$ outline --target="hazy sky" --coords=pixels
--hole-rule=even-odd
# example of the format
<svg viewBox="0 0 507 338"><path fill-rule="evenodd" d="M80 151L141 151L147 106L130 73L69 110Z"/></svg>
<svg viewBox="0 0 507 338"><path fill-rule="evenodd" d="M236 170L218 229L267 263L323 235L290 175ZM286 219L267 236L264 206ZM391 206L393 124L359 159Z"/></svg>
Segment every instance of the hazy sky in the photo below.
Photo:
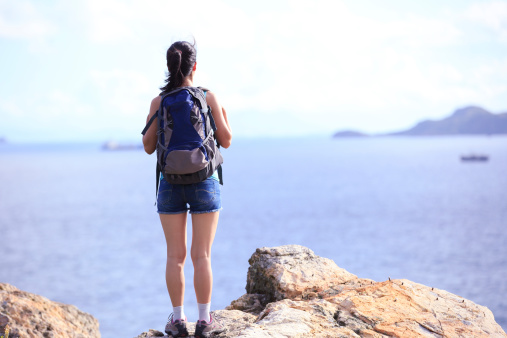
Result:
<svg viewBox="0 0 507 338"><path fill-rule="evenodd" d="M151 100L165 80L165 51L173 41L195 38L197 45L197 64L196 83L212 89L228 111L235 136L262 136L327 135L342 129L356 129L368 132L387 132L406 128L423 119L445 117L457 108L472 104L481 106L493 112L507 111L507 1L440 0L436 1L365 1L361 0L339 1L227 1L107 0L71 1L0 0L0 135L17 142L30 141L139 140Z"/></svg>

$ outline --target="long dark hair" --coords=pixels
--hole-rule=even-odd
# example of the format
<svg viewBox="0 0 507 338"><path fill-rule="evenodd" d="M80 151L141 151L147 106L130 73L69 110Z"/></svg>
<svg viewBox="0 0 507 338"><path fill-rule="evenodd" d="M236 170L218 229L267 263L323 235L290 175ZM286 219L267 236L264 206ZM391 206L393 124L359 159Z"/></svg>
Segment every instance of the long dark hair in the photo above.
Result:
<svg viewBox="0 0 507 338"><path fill-rule="evenodd" d="M167 92L182 85L184 77L185 77L191 74L193 67L196 61L196 52L195 45L185 41L177 41L172 44L167 51L166 57L167 63L167 67L169 72L165 81L166 85L160 88L163 92Z"/></svg>

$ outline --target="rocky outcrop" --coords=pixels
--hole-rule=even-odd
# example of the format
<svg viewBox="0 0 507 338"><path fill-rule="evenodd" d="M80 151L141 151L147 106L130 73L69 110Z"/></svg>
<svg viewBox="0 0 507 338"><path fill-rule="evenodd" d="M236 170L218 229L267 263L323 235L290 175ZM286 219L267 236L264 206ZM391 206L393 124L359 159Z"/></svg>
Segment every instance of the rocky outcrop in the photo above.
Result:
<svg viewBox="0 0 507 338"><path fill-rule="evenodd" d="M402 279L379 282L360 278L340 268L331 260L317 256L310 249L296 245L257 249L249 261L246 294L234 301L224 310L215 311L215 315L227 327L227 331L214 336L217 337L369 337L507 337L501 327L496 323L490 310L451 293ZM137 337L164 336L161 332L152 330Z"/></svg>
<svg viewBox="0 0 507 338"><path fill-rule="evenodd" d="M60 338L92 338L96 337L100 338L99 325L98 321L91 315L81 311L75 306L52 301L44 297L20 290L13 286L5 283L0 283L0 336L5 336L7 327L9 331L8 338L16 338L20 337L25 338L43 337Z"/></svg>
<svg viewBox="0 0 507 338"><path fill-rule="evenodd" d="M357 280L356 276L337 266L332 260L315 255L312 250L305 247L294 245L289 245L272 248L259 248L252 256L249 261L250 266L248 270L246 290L248 294L266 294L268 302L286 299L304 299L324 290L338 288L350 281Z"/></svg>

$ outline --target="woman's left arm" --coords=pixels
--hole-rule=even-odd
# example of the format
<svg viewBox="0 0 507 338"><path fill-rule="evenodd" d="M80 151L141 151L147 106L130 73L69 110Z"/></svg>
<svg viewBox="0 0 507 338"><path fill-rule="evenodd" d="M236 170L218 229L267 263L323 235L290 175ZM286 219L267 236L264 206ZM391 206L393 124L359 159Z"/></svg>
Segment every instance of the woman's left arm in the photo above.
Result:
<svg viewBox="0 0 507 338"><path fill-rule="evenodd" d="M215 96L212 92L208 91L206 94L206 99L208 104L211 108L213 117L214 118L217 129L215 133L217 139L219 143L222 147L227 148L231 145L232 137L232 132L227 116L225 109L221 106Z"/></svg>

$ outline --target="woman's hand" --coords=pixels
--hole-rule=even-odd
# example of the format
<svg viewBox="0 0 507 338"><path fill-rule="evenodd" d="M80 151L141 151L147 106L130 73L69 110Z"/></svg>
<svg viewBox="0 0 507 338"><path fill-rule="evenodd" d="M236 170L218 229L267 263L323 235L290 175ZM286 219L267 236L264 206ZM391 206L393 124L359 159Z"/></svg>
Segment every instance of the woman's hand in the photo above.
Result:
<svg viewBox="0 0 507 338"><path fill-rule="evenodd" d="M145 134L142 139L144 147L146 153L151 154L155 151L157 142L157 132L158 118L155 119ZM150 119L157 111L160 105L161 97L157 96L152 100L148 117L146 124Z"/></svg>
<svg viewBox="0 0 507 338"><path fill-rule="evenodd" d="M211 107L212 113L217 129L215 133L217 140L222 147L227 148L231 145L232 137L232 131L228 121L226 112L224 108L219 104L214 93L208 91L206 94L206 100L209 106Z"/></svg>

